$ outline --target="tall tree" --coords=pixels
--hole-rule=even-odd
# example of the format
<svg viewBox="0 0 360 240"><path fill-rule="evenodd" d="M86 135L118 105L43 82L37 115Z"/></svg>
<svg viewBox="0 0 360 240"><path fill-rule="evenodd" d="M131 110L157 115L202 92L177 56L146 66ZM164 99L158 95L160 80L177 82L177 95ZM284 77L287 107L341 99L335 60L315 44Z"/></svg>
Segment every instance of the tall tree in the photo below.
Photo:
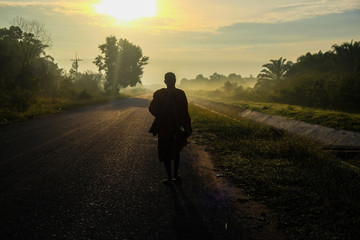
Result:
<svg viewBox="0 0 360 240"><path fill-rule="evenodd" d="M335 66L334 66L338 74L342 76L349 75L354 77L360 73L360 42L355 42L351 41L350 43L346 42L341 45L336 44L332 46L333 51L336 56L335 61Z"/></svg>
<svg viewBox="0 0 360 240"><path fill-rule="evenodd" d="M115 95L118 94L121 88L125 88L129 86L134 86L138 83L142 83L140 79L142 77L144 65L148 64L149 57L143 56L141 48L125 39L121 39L117 40L116 36L108 36L104 44L98 46L102 54L96 57L94 63L98 68L100 72L103 71L105 72L106 82L105 80L104 88L107 94Z"/></svg>
<svg viewBox="0 0 360 240"><path fill-rule="evenodd" d="M33 67L40 59L46 55L45 50L48 46L44 44L31 33L24 32L18 26L12 26L8 29L4 28L0 30L0 40L2 44L3 51L11 55L6 58L11 58L15 57L16 65L21 65L16 69L17 77L16 81L15 85L17 85L23 89L28 89L36 87L33 81L36 74ZM7 62L4 62L4 66L8 64ZM13 82L16 79L12 79Z"/></svg>
<svg viewBox="0 0 360 240"><path fill-rule="evenodd" d="M51 33L46 29L45 24L42 23L35 19L31 20L28 20L21 17L16 17L11 21L11 25L17 27L19 27L23 32L30 33L37 39L43 43L44 45L51 46L52 44Z"/></svg>
<svg viewBox="0 0 360 240"><path fill-rule="evenodd" d="M289 70L291 67L293 63L290 61L286 62L286 59L281 58L277 60L269 60L272 62L262 65L262 67L266 69L264 69L258 74L257 79L258 77L258 82L256 83L255 88L267 86L273 83L279 82L279 81L284 79L286 74Z"/></svg>
<svg viewBox="0 0 360 240"><path fill-rule="evenodd" d="M0 58L1 62L0 71L0 105L6 109L13 109L21 111L25 110L36 100L36 94L40 91L45 92L45 91L54 93L56 90L57 78L61 75L61 71L50 56L46 56L45 49L49 46L35 36L41 36L41 32L44 28L34 27L38 22L22 20L22 22L27 29L35 28L34 33L24 31L20 26L12 26L0 29Z"/></svg>
<svg viewBox="0 0 360 240"><path fill-rule="evenodd" d="M45 49L50 47L51 43L51 34L46 30L45 25L36 20L27 20L20 17L15 17L12 22L12 27L20 30L17 35L20 49L21 53L21 57L22 65L24 69L28 68L32 61L36 58L46 55Z"/></svg>

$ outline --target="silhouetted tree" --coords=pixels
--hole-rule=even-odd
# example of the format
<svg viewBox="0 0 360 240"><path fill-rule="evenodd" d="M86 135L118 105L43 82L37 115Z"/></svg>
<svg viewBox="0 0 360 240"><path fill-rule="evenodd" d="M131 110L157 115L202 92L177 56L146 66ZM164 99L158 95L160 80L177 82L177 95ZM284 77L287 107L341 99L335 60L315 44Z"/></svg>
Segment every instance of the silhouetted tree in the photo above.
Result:
<svg viewBox="0 0 360 240"><path fill-rule="evenodd" d="M238 80L242 78L242 76L235 73L230 73L232 74L229 74L228 78L232 80Z"/></svg>
<svg viewBox="0 0 360 240"><path fill-rule="evenodd" d="M203 79L207 80L209 80L202 75L204 74L198 74L195 79L198 80L205 80Z"/></svg>
<svg viewBox="0 0 360 240"><path fill-rule="evenodd" d="M286 62L286 59L281 58L277 60L269 60L272 62L262 65L262 67L266 69L264 69L258 74L257 79L258 77L258 82L256 83L255 88L263 87L264 86L268 87L271 83L278 82L284 79L285 78L285 74L288 72L291 67L293 63L290 61Z"/></svg>
<svg viewBox="0 0 360 240"><path fill-rule="evenodd" d="M360 93L360 43L351 41L350 43L346 42L340 45L336 44L332 46L332 51L313 53L315 54L308 53L298 58L297 61L286 74L286 78L278 88L277 93L278 100L285 103L297 104L302 105L316 107L335 109L345 111L351 111L360 112Z"/></svg>
<svg viewBox="0 0 360 240"><path fill-rule="evenodd" d="M102 54L96 57L94 62L98 68L100 72L105 70L105 74L106 80L104 86L105 90L107 94L115 95L118 94L120 89L130 86L134 86L138 83L142 83L140 79L143 73L143 69L144 65L148 64L149 57L143 56L142 51L140 47L131 43L125 39L121 39L117 40L116 36L110 36L106 38L106 43L98 46Z"/></svg>
<svg viewBox="0 0 360 240"><path fill-rule="evenodd" d="M0 95L1 105L7 109L11 108L20 111L26 110L35 100L35 96L39 91L41 86L46 86L45 81L53 81L52 74L46 74L50 71L56 74L59 73L53 69L58 67L53 64L50 56L46 56L45 50L48 46L35 37L33 33L24 32L19 26L10 26L10 29L4 28L0 29L0 57L1 61L0 72ZM30 22L27 26L32 26Z"/></svg>
<svg viewBox="0 0 360 240"><path fill-rule="evenodd" d="M214 72L211 76L210 74L210 81L219 81L225 78L226 77L222 74L219 74L215 72L215 74Z"/></svg>
<svg viewBox="0 0 360 240"><path fill-rule="evenodd" d="M359 76L360 70L360 42L355 42L351 41L350 43L346 42L341 45L340 46L336 44L332 46L333 51L336 56L335 61L335 68L338 74L343 76L346 75L350 75L354 77L357 75Z"/></svg>

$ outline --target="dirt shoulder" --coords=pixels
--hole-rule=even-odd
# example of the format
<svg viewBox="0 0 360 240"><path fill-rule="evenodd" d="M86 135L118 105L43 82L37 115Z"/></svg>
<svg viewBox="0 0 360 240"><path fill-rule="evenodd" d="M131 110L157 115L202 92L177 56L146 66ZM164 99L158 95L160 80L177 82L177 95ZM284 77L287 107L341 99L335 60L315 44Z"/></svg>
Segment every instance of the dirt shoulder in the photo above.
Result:
<svg viewBox="0 0 360 240"><path fill-rule="evenodd" d="M274 213L266 204L249 195L242 189L234 185L229 178L226 177L226 172L223 172L214 166L214 162L210 153L206 151L204 146L198 145L192 140L190 146L192 154L195 154L199 159L194 166L202 178L207 180L206 184L212 190L212 194L216 195L219 201L224 202L231 202L231 216L232 224L237 224L242 231L246 239L260 240L283 239L287 239L284 233L278 228L278 222ZM225 228L229 229L233 227L229 223L225 223Z"/></svg>

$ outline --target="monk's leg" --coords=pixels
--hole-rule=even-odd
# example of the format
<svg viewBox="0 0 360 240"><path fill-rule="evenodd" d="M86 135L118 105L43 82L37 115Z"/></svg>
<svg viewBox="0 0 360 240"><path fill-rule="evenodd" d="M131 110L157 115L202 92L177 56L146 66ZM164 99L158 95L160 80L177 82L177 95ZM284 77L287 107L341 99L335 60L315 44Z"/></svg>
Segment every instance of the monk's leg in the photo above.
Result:
<svg viewBox="0 0 360 240"><path fill-rule="evenodd" d="M164 162L165 168L167 173L168 179L168 180L172 180L171 169L171 160L167 160L165 161Z"/></svg>
<svg viewBox="0 0 360 240"><path fill-rule="evenodd" d="M174 177L175 179L179 177L178 173L179 165L180 158L180 154L181 153L177 152L174 157Z"/></svg>

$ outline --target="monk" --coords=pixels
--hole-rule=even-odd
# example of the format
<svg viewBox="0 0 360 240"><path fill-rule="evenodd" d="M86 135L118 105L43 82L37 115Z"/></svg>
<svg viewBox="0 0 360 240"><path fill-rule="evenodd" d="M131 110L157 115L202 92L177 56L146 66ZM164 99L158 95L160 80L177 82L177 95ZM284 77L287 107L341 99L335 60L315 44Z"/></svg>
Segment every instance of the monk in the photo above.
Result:
<svg viewBox="0 0 360 240"><path fill-rule="evenodd" d="M180 157L180 152L187 143L187 138L192 134L191 119L188 110L188 103L185 92L175 87L176 81L175 73L169 72L165 74L165 79L164 81L167 87L156 91L153 95L153 99L150 104L149 109L150 112L155 118L154 122L149 132L153 133L154 137L158 133L158 152L159 160L164 163L167 175L167 179L163 181L166 184L171 184L172 182L180 179L178 173ZM174 178L172 177L171 168L171 161L174 160Z"/></svg>

